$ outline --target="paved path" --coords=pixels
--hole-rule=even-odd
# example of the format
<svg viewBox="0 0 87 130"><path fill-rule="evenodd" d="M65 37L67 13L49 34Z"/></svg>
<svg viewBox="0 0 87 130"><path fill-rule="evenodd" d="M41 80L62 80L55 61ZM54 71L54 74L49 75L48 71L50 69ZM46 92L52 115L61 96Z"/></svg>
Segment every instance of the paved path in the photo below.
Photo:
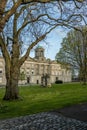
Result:
<svg viewBox="0 0 87 130"><path fill-rule="evenodd" d="M55 112L57 115L57 113L61 113L63 115L67 117L73 118L81 121L87 122L87 101L86 103L82 103L70 106L59 109L52 111Z"/></svg>
<svg viewBox="0 0 87 130"><path fill-rule="evenodd" d="M27 116L21 117L10 119L4 120L0 120L0 130L87 130L87 122L78 121L78 120L70 118L67 118L61 115L61 114L49 112L42 112L44 113L35 114Z"/></svg>

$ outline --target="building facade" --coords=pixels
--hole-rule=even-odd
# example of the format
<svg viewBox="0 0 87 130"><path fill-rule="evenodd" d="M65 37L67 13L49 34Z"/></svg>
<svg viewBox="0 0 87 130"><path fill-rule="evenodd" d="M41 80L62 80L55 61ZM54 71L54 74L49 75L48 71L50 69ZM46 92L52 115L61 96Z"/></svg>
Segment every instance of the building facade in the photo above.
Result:
<svg viewBox="0 0 87 130"><path fill-rule="evenodd" d="M62 80L64 82L71 82L71 76L72 78L71 70L69 64L68 66L64 66L60 64L55 61L49 60L51 59L46 59L44 55L44 50L45 52L44 48L40 47L37 47L35 50L35 57L33 58L29 58L25 61L20 70L20 77L19 84L41 84L42 80L42 76L45 75L49 75L49 82L51 83L55 83L55 81L60 80ZM0 84L6 85L4 84L6 84L5 73L5 63L3 58L1 56L0 61Z"/></svg>

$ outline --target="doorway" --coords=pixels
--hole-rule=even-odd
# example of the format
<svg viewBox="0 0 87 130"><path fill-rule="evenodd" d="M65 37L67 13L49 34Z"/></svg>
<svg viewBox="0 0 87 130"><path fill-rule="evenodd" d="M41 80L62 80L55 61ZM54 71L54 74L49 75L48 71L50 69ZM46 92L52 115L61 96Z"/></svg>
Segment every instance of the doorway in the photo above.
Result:
<svg viewBox="0 0 87 130"><path fill-rule="evenodd" d="M37 84L39 84L39 80L37 80Z"/></svg>
<svg viewBox="0 0 87 130"><path fill-rule="evenodd" d="M30 77L27 77L27 82L29 85L30 81Z"/></svg>

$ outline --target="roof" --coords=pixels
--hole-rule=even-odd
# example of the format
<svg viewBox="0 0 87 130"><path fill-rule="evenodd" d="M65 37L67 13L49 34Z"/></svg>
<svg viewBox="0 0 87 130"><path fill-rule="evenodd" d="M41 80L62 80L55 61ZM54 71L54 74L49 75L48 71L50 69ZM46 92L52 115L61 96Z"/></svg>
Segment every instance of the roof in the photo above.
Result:
<svg viewBox="0 0 87 130"><path fill-rule="evenodd" d="M45 49L41 46L37 46L36 49L36 50L39 49Z"/></svg>

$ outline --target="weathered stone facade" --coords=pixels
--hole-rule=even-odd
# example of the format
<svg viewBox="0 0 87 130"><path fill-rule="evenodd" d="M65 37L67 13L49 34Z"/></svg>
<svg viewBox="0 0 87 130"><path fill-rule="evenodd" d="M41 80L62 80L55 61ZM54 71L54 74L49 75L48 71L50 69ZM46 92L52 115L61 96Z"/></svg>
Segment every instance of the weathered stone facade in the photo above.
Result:
<svg viewBox="0 0 87 130"><path fill-rule="evenodd" d="M28 58L24 63L22 66L20 71L21 77L19 81L19 84L40 84L42 83L42 79L43 75L47 75L50 77L47 79L48 84L51 83L55 83L56 80L62 80L64 82L71 82L71 75L72 77L71 73L70 66L63 66L55 61L49 60L51 59L46 59L44 56L44 49L41 47L37 47L35 50L35 57L33 58ZM6 84L5 73L5 65L4 60L1 56L0 61L0 84Z"/></svg>
<svg viewBox="0 0 87 130"><path fill-rule="evenodd" d="M0 57L0 85L5 85L6 84L5 71L5 63L3 57Z"/></svg>

